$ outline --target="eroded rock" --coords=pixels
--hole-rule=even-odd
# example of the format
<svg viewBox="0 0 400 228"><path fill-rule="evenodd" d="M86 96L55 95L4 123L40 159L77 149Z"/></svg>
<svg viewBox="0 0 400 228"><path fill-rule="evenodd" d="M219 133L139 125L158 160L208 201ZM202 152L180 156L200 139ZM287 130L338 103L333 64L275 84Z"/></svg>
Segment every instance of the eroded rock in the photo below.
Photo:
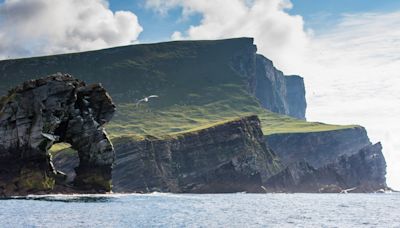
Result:
<svg viewBox="0 0 400 228"><path fill-rule="evenodd" d="M271 149L276 152L282 162L287 168L269 181L269 187L275 191L302 192L340 192L347 189L352 189L352 192L373 192L383 189L388 189L386 182L386 162L382 152L382 147L380 143L373 145L368 138L367 131L362 127L356 126L352 128L331 131L302 133L284 133L265 136L266 142Z"/></svg>
<svg viewBox="0 0 400 228"><path fill-rule="evenodd" d="M370 141L365 128L357 126L352 128L342 129L330 131L298 133L282 133L265 136L266 142L269 146L281 159L284 164L287 165L304 160L312 166L316 168L322 167L335 161L339 157L343 155L349 156L358 153L361 149L373 144Z"/></svg>
<svg viewBox="0 0 400 228"><path fill-rule="evenodd" d="M286 75L275 67L272 61L257 53L257 48L253 43L253 38L243 38L245 39L237 40L247 44L242 48L238 49L237 54L232 58L231 65L241 76L247 79L247 90L258 99L262 107L263 107L273 112L304 120L306 119L305 115L307 106L305 95L306 92L303 78L296 75Z"/></svg>
<svg viewBox="0 0 400 228"><path fill-rule="evenodd" d="M113 174L114 192L150 192L155 191L174 192L197 193L256 192L263 192L262 185L268 178L281 170L281 163L273 151L269 150L264 142L260 121L257 116L249 116L203 129L182 134L172 138L160 139L148 138L136 141L129 139L120 143L116 143L117 159Z"/></svg>
<svg viewBox="0 0 400 228"><path fill-rule="evenodd" d="M251 116L215 125L211 127L178 135L174 137L158 138L149 136L143 139L136 139L132 137L125 137L114 140L116 151L116 160L113 172L113 192L152 192L157 191L183 193L202 193L247 192L264 192L262 185L272 176L283 169L277 156L265 144L258 117ZM77 164L77 158L66 150L55 155L55 165L73 177L74 168L73 164Z"/></svg>
<svg viewBox="0 0 400 228"><path fill-rule="evenodd" d="M344 193L349 191L354 192L373 192L388 189L386 182L386 165L384 157L382 153L382 147L380 143L372 145L368 145L352 155L343 155L339 157L334 161L318 168L315 168L305 161L301 161L290 164L281 172L269 179L266 185L269 191L276 192L307 192L338 193L342 192Z"/></svg>
<svg viewBox="0 0 400 228"><path fill-rule="evenodd" d="M78 152L80 163L76 170L76 176L73 184L76 189L88 191L102 192L111 191L111 174L114 157L114 149L104 129L103 125L111 120L115 107L104 88L100 84L89 85L66 74L57 74L45 78L28 81L9 91L8 95L1 98L0 105L0 195L21 195L29 193L51 192L64 176L54 170L48 149L56 142L65 142L71 144L72 148Z"/></svg>

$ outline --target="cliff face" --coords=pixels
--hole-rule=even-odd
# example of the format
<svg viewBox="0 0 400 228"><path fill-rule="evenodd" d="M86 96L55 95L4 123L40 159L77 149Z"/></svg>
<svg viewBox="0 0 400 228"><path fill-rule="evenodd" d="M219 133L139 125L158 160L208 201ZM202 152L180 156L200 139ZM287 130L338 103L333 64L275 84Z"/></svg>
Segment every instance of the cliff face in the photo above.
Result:
<svg viewBox="0 0 400 228"><path fill-rule="evenodd" d="M111 167L114 160L114 150L104 130L103 125L110 120L114 112L115 107L105 90L97 84L87 86L83 82L66 75L58 74L41 79L28 81L10 91L8 96L1 98L0 105L0 195L23 195L29 193L51 192L54 188L65 177L54 169L48 150L55 142L63 142L70 143L74 149L78 151L80 163L76 170L76 176L73 186L80 190L101 191L110 191Z"/></svg>
<svg viewBox="0 0 400 228"><path fill-rule="evenodd" d="M128 46L88 52L14 60L0 61L0 94L19 83L34 76L45 75L60 71L69 72L88 82L101 82L120 105L113 127L115 135L145 134L162 135L191 130L204 123L255 113L264 121L264 126L278 126L278 133L282 129L295 129L303 132L304 125L298 126L299 121L284 117L278 118L260 107L259 102L263 107L278 113L304 119L306 107L304 83L300 76L286 76L274 67L271 61L257 53L257 49L251 38L211 41L188 41ZM268 148L260 150L264 143L257 141L262 135L255 122L248 120L249 124L230 124L185 134L176 138L162 139L148 137L144 140L135 140L129 137L120 139L117 148L118 156L114 173L115 188L119 191L149 191L158 190L178 192L212 192L257 191L270 175L278 171L276 157ZM41 148L38 154L43 154L44 149L59 141L69 141L75 149L92 151L87 154L81 153L73 159L82 163L96 161L99 154L95 151L107 150L104 156L106 168L104 173L99 174L106 190L110 188L110 147L102 132L102 125L111 118L114 107L108 103L106 111L102 112L102 99L109 100L101 86L84 86L70 98L52 103L54 99L33 102L37 111L44 105L61 104L63 108L71 100L75 103L70 111L56 111L49 116L50 129L46 124L42 135L40 129L33 128L36 148ZM371 145L363 128L346 130L298 134L283 134L267 136L267 142L279 155L287 166L305 159L306 163L295 168L301 173L305 166L316 170L333 163L342 155L351 156L358 153L363 148ZM15 121L10 117L0 136L0 148L6 163L23 158L32 158L19 152L8 152L18 144L5 141L19 137L20 133L14 130L17 124L25 125L20 121ZM79 173L89 173L75 163L63 167L75 184L88 187L83 180L91 180L90 176L74 177L76 168ZM150 94L156 94L161 97L138 107L133 102ZM258 162L264 159L261 150L273 157L274 162L263 168ZM34 163L41 166L40 170L53 170L46 157ZM49 93L57 97L65 93L58 87L49 87ZM67 115L75 121L68 123L75 135L65 135ZM31 175L26 169L16 168L13 175ZM44 184L51 187L55 177L46 174ZM94 140L78 133L84 131L95 132ZM73 157L74 153L69 153L72 157L64 158L59 153L55 157L56 163ZM29 125L37 119L23 118ZM81 119L93 122L82 126ZM89 95L94 91L101 91L95 97ZM11 114L16 111L13 106L8 106ZM1 171L5 172L19 166L12 166ZM91 140L98 142L98 146L91 146ZM29 107L31 100L25 99L24 103ZM16 159L11 160L10 154L17 154ZM76 140L73 144L67 139L72 137ZM239 168L246 167L252 175ZM2 104L13 96L7 96ZM11 189L23 189L13 185ZM21 143L31 139L22 138ZM239 138L230 138L232 134ZM308 123L308 127L316 124Z"/></svg>
<svg viewBox="0 0 400 228"><path fill-rule="evenodd" d="M306 94L304 82L303 78L299 76L295 75L290 75L292 76L286 76L285 78L286 90L287 91L286 96L286 101L288 105L288 116L291 116L296 118L305 120L306 109L307 105L305 95Z"/></svg>
<svg viewBox="0 0 400 228"><path fill-rule="evenodd" d="M123 138L116 141L116 162L113 171L113 192L150 192L155 191L166 192L207 193L238 192L313 192L317 193L362 192L371 192L387 189L385 176L386 172L386 165L380 143L372 145L365 134L365 130L359 127L341 132L335 132L335 137L328 132L324 133L325 138L316 139L319 133L314 133L310 136L313 141L306 141L318 147L310 147L311 153L305 148L297 154L297 158L292 157L288 160L288 154L281 154L281 158L286 161L285 165L281 164L279 159L270 148L262 142L258 119L254 116L194 132L181 135L177 138L159 139L149 137L145 139L137 140L130 138ZM58 153L54 158L54 165L69 176L74 176L74 168L77 164L78 160L77 156L67 151ZM329 147L322 146L331 139L337 140L338 145L328 151ZM351 142L346 142L346 137L358 138L359 143ZM340 133L344 134L343 138L339 137ZM326 158L322 155L330 153ZM299 143L298 148L303 149ZM314 159L314 155L320 159ZM309 163L318 164L314 166Z"/></svg>
<svg viewBox="0 0 400 228"><path fill-rule="evenodd" d="M275 68L271 60L268 59L261 55L256 55L256 68L254 92L263 107L268 109L274 112L294 117L300 119L305 119L306 105L304 80L299 76L286 76L280 71Z"/></svg>
<svg viewBox="0 0 400 228"><path fill-rule="evenodd" d="M341 132L335 132L336 136L329 132L312 133L306 141L310 147L310 151L302 147L301 141L295 141L291 146L300 150L295 157L288 158L289 154L282 153L280 158L285 159L285 164L281 164L279 158L262 140L262 134L259 127L259 120L254 116L230 122L194 132L183 134L176 138L162 139L153 138L149 136L145 139L121 138L115 141L116 155L116 160L113 172L113 192L149 192L158 191L162 192L191 193L256 192L295 192L336 193L348 191L355 192L372 192L387 188L386 183L386 164L382 152L382 147L380 143L373 145L369 142L364 129L359 127ZM71 177L75 176L74 169L78 164L79 160L76 153L65 151L56 154L53 160L56 167ZM331 140L336 140L337 146L331 148L323 146ZM346 141L346 137L358 138L358 143ZM315 138L321 133L325 138ZM303 139L308 136L304 133Z"/></svg>
<svg viewBox="0 0 400 228"><path fill-rule="evenodd" d="M369 192L387 188L385 174L386 176L386 164L385 159L382 153L382 147L381 143L376 143L378 144L370 145L361 149L358 153L348 156L341 156L337 161L337 162L327 166L327 168L334 169L346 184L348 188L357 187L359 192Z"/></svg>
<svg viewBox="0 0 400 228"><path fill-rule="evenodd" d="M273 175L279 172L282 167L276 155L266 147L260 127L260 122L256 116L252 116L221 124L205 129L180 135L175 138L159 139L149 137L143 140L134 140L130 138L123 138L114 142L116 150L116 161L113 170L113 192L149 192L153 191L172 192L201 193L236 192L263 192L262 185ZM56 166L65 166L65 162L58 162L65 157L60 154L54 158ZM71 167L60 167L60 169L68 172L72 171ZM74 161L72 155L69 161Z"/></svg>
<svg viewBox="0 0 400 228"><path fill-rule="evenodd" d="M356 153L352 155L343 155L339 157L333 162L316 169L307 163L303 161L290 164L286 169L269 179L266 185L269 191L278 192L330 192L334 193L341 192L372 192L387 188L385 176L386 174L386 164L382 152L382 145L379 143L374 145L370 145L360 150Z"/></svg>
<svg viewBox="0 0 400 228"><path fill-rule="evenodd" d="M382 151L382 147L380 143L373 145L370 141L364 128L360 127L353 128L334 131L306 133L281 134L266 136L266 142L278 155L287 168L269 180L267 185L274 191L295 192L340 192L345 189L351 189L355 192L371 192L387 188L385 176L386 174L386 163Z"/></svg>
<svg viewBox="0 0 400 228"><path fill-rule="evenodd" d="M257 192L262 191L261 184L281 169L280 163L274 153L268 149L263 141L263 135L260 128L260 122L255 115L194 132L181 135L176 138L163 140L147 139L140 141L132 141L116 144L117 158L113 174L114 191L118 192L149 191L158 191L204 193L233 192Z"/></svg>
<svg viewBox="0 0 400 228"><path fill-rule="evenodd" d="M314 167L318 168L328 164L336 160L340 155L351 155L356 153L361 149L371 144L366 131L363 127L356 127L352 128L332 131L319 132L301 133L276 134L266 136L266 142L271 149L278 154L284 164L288 165L289 164L304 160Z"/></svg>
<svg viewBox="0 0 400 228"><path fill-rule="evenodd" d="M248 81L248 91L255 96L263 107L273 112L294 117L298 119L305 119L306 108L305 89L303 78L299 76L287 76L283 74L283 72L275 68L272 61L257 53L257 49L255 45L249 45L248 48L244 48L240 50L237 55L232 58L232 67Z"/></svg>

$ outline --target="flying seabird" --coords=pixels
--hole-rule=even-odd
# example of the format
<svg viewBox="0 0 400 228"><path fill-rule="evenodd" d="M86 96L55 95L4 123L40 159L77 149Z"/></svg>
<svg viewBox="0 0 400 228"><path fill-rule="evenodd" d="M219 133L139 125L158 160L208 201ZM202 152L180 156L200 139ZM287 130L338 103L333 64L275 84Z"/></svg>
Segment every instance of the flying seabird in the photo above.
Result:
<svg viewBox="0 0 400 228"><path fill-rule="evenodd" d="M145 98L139 100L136 104L137 107L141 102L147 102L145 103L149 102L149 99L152 98L157 98L160 96L156 95L151 95L147 97L143 97Z"/></svg>
<svg viewBox="0 0 400 228"><path fill-rule="evenodd" d="M339 193L343 193L346 194L350 192L355 190L356 189L358 188L356 187L352 187L354 188L346 189L343 190Z"/></svg>

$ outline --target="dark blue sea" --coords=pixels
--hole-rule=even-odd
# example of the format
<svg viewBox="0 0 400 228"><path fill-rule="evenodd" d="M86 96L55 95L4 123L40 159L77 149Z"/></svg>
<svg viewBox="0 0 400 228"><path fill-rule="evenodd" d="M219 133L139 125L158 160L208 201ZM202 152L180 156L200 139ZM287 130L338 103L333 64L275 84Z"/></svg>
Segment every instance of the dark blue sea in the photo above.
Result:
<svg viewBox="0 0 400 228"><path fill-rule="evenodd" d="M123 195L119 194L90 196L86 195L60 195L34 196L23 199L14 199L0 200L0 227L158 227L298 227L400 227L400 194L396 193L374 194L246 194L242 193L234 194L207 194L203 195L183 194L169 194L155 193L153 194L131 194Z"/></svg>

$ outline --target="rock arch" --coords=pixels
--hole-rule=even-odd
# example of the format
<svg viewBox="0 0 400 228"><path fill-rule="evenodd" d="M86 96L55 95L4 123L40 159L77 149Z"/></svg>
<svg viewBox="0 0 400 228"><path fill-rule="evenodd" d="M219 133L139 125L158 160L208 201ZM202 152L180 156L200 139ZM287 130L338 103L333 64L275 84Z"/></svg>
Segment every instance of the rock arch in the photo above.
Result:
<svg viewBox="0 0 400 228"><path fill-rule="evenodd" d="M63 175L56 171L52 164L49 149L54 143L61 142L69 143L74 150L78 151L80 163L76 170L76 176L73 183L74 189L92 192L106 192L111 190L111 171L115 155L113 147L104 129L104 124L110 121L115 111L115 106L104 88L99 84L87 85L83 82L67 74L57 74L40 79L28 81L11 90L8 95L0 99L0 195L21 195L21 194L53 191L62 181Z"/></svg>

